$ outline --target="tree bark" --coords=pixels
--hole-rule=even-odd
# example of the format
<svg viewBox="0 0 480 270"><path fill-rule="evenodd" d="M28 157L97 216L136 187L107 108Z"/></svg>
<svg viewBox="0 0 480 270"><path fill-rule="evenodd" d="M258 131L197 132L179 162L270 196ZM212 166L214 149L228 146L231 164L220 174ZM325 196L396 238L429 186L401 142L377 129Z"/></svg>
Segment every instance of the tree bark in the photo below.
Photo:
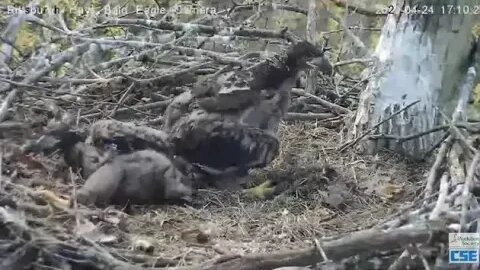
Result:
<svg viewBox="0 0 480 270"><path fill-rule="evenodd" d="M365 91L361 93L359 105L353 127L350 132L351 137L357 137L377 123L416 100L420 102L381 125L375 131L376 133L392 135L402 137L428 130L439 123L440 117L436 107L448 115L452 113L456 102L459 84L462 80L471 61L470 54L473 42L472 30L472 16L468 14L460 15L443 15L441 6L454 5L469 5L467 0L459 0L455 3L445 0L436 1L430 0L395 0L393 4L396 8L418 5L432 6L434 10L432 15L427 16L398 13L389 15L383 28L381 37L376 49L377 64L370 70L370 74L378 74L369 81ZM422 136L416 139L400 143L390 139L386 140L365 140L360 145L359 150L372 154L381 148L385 148L414 157L419 157L433 146L443 134L438 132Z"/></svg>
<svg viewBox="0 0 480 270"><path fill-rule="evenodd" d="M316 0L309 0L309 6L307 18L306 33L306 40L314 44L316 43L316 38L317 30L316 32L317 26L316 28L317 16L317 9ZM316 83L316 71L314 70L309 70L307 73L306 88L306 92L313 94L315 93Z"/></svg>

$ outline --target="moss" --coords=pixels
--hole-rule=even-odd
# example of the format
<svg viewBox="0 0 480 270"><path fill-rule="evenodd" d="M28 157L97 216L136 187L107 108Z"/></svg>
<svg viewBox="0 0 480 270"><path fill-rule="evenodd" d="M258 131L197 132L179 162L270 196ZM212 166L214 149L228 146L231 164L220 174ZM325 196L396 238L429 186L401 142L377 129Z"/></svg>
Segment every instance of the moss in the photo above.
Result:
<svg viewBox="0 0 480 270"><path fill-rule="evenodd" d="M377 45L380 39L381 33L382 32L372 32L370 35L370 43L373 48L371 49L374 49Z"/></svg>
<svg viewBox="0 0 480 270"><path fill-rule="evenodd" d="M359 64L350 64L352 65L348 65L348 71L352 74L360 74L362 72L365 67L363 65Z"/></svg>
<svg viewBox="0 0 480 270"><path fill-rule="evenodd" d="M152 7L158 7L158 6L154 0L133 0L129 2L134 6L136 5L140 5ZM174 1L159 1L161 7L166 7L169 5L173 5L175 4ZM168 2L170 3L165 3Z"/></svg>
<svg viewBox="0 0 480 270"><path fill-rule="evenodd" d="M80 22L81 17L80 15L84 9L86 9L90 6L87 4L79 4L77 0L40 0L39 4L42 6L46 6L55 7L61 10L65 15L63 16L67 25L70 29L75 29L78 25L79 20Z"/></svg>
<svg viewBox="0 0 480 270"><path fill-rule="evenodd" d="M16 39L15 44L22 54L30 54L36 46L37 45L38 45L40 41L39 37L32 28L32 26L24 22L21 26ZM15 56L18 56L18 52L17 55Z"/></svg>
<svg viewBox="0 0 480 270"><path fill-rule="evenodd" d="M118 54L114 51L112 50L110 50L106 52L106 55L107 59L112 60L116 59L118 58Z"/></svg>
<svg viewBox="0 0 480 270"><path fill-rule="evenodd" d="M305 28L307 21L307 17L301 14L286 11L282 11L282 16L278 16L277 18L278 22L278 26L276 27L288 27L288 28L302 36L306 34L306 28Z"/></svg>
<svg viewBox="0 0 480 270"><path fill-rule="evenodd" d="M103 34L104 32L105 36L112 37L119 36L125 34L125 30L121 27L108 27L103 30Z"/></svg>
<svg viewBox="0 0 480 270"><path fill-rule="evenodd" d="M476 108L480 108L480 83L479 85L478 83L474 89L473 93L474 97L474 105Z"/></svg>
<svg viewBox="0 0 480 270"><path fill-rule="evenodd" d="M25 6L29 4L31 1L27 0L17 0L12 3L22 6Z"/></svg>
<svg viewBox="0 0 480 270"><path fill-rule="evenodd" d="M67 73L68 69L66 67L62 66L60 67L59 67L53 70L52 74L50 75L52 75L59 78L66 77L64 76L68 74Z"/></svg>
<svg viewBox="0 0 480 270"><path fill-rule="evenodd" d="M477 38L480 37L480 24L476 24L472 27L472 31L473 35Z"/></svg>
<svg viewBox="0 0 480 270"><path fill-rule="evenodd" d="M79 5L77 0L40 0L40 6L55 6L62 10L64 10L67 12L69 12L70 10L79 9L80 7L84 7L86 6Z"/></svg>

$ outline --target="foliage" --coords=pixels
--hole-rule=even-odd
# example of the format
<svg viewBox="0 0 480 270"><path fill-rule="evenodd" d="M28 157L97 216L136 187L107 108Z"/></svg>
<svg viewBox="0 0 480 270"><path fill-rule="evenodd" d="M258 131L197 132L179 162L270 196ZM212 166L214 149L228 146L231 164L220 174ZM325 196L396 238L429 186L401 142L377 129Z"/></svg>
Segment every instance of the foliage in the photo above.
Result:
<svg viewBox="0 0 480 270"><path fill-rule="evenodd" d="M474 105L476 108L480 108L480 83L479 85L478 83L474 89L473 93L474 97Z"/></svg>
<svg viewBox="0 0 480 270"><path fill-rule="evenodd" d="M120 27L108 27L103 30L103 33L108 37L114 37L126 34L124 28Z"/></svg>
<svg viewBox="0 0 480 270"><path fill-rule="evenodd" d="M39 37L32 28L31 24L23 23L21 26L16 39L15 44L16 46L20 51L23 55L27 55L31 53L35 47L39 44L40 40ZM19 56L17 51L15 51L14 54L15 58Z"/></svg>
<svg viewBox="0 0 480 270"><path fill-rule="evenodd" d="M28 0L16 0L12 2L17 5L24 6L28 5L30 1Z"/></svg>
<svg viewBox="0 0 480 270"><path fill-rule="evenodd" d="M372 32L370 35L370 44L372 44L372 46L374 49L377 45L380 39L381 33L382 32Z"/></svg>
<svg viewBox="0 0 480 270"><path fill-rule="evenodd" d="M472 29L472 31L473 35L477 38L480 37L480 23L478 23L474 25Z"/></svg>
<svg viewBox="0 0 480 270"><path fill-rule="evenodd" d="M480 83L479 85L478 83L473 92L474 103L473 107L474 106L477 110L480 109ZM478 38L480 37L480 24L475 24L472 29L472 32L475 37Z"/></svg>
<svg viewBox="0 0 480 270"><path fill-rule="evenodd" d="M89 8L89 4L83 5L79 4L77 0L40 0L39 5L42 6L56 7L59 9L65 14L64 18L66 23L69 28L74 29L78 24L80 17L84 10Z"/></svg>

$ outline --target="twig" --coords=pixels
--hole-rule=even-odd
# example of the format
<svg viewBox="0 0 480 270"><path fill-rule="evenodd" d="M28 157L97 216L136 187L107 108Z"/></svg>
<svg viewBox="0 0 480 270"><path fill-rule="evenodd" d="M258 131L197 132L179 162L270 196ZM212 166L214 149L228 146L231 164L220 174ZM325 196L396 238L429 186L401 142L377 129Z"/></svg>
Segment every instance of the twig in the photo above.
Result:
<svg viewBox="0 0 480 270"><path fill-rule="evenodd" d="M323 241L322 247L325 252L326 256L332 260L340 260L355 255L361 256L374 250L379 251L388 249L389 250L400 248L412 243L424 243L430 239L433 234L446 230L444 226L440 224L423 224L421 223L415 226L408 226L401 228L391 230L387 232L383 231L371 230L356 232L346 237L329 241ZM265 269L272 269L285 266L306 266L316 264L324 259L317 256L318 252L316 247L307 249L280 252L268 254L256 254L248 255L235 259L229 260L220 264L200 267L196 266L187 269L213 270L242 270ZM170 268L170 270L177 270L186 268Z"/></svg>
<svg viewBox="0 0 480 270"><path fill-rule="evenodd" d="M206 61L205 62L197 63L185 69L165 74L165 75L160 76L152 78L144 79L135 79L135 82L140 85L145 85L151 83L163 83L169 81L175 80L178 77L183 75L192 73L197 70L203 68L212 64L212 62Z"/></svg>
<svg viewBox="0 0 480 270"><path fill-rule="evenodd" d="M45 21L38 17L33 15L34 14L26 14L25 20L33 23L43 27L50 30L54 32L58 32L64 35L68 35L72 33L68 33L50 24L47 24Z"/></svg>
<svg viewBox="0 0 480 270"><path fill-rule="evenodd" d="M455 116L455 112L452 120L449 119L443 111L438 108L438 106L435 106L436 109L447 123L450 127L450 132L455 132L451 135L453 136L461 142L465 147L466 148L472 152L472 153L475 152L475 148L469 144L464 135L458 128L455 124L456 124L457 120L453 120L458 118L456 117Z"/></svg>
<svg viewBox="0 0 480 270"><path fill-rule="evenodd" d="M431 270L430 265L429 265L427 260L421 251L418 247L418 245L412 244L414 245L411 245L415 255L416 253L420 258L425 269L426 270Z"/></svg>
<svg viewBox="0 0 480 270"><path fill-rule="evenodd" d="M171 103L172 99L168 99L168 100L154 102L146 104L138 105L130 107L123 108L117 110L117 113L122 113L127 112L133 110L147 110L157 108L163 109L165 108ZM84 115L81 116L84 118L94 118L102 116L103 113L99 112L100 113L92 113Z"/></svg>
<svg viewBox="0 0 480 270"><path fill-rule="evenodd" d="M467 174L463 188L462 195L462 212L460 221L461 231L459 232L466 232L467 230L466 225L467 221L466 223L467 210L471 195L470 190L473 184L473 180L477 166L480 160L480 151L477 150L467 172Z"/></svg>
<svg viewBox="0 0 480 270"><path fill-rule="evenodd" d="M335 117L335 115L330 113L295 113L291 112L286 115L285 114L284 120L287 121L291 121L320 120L327 120Z"/></svg>
<svg viewBox="0 0 480 270"><path fill-rule="evenodd" d="M4 32L2 34L2 40L7 41L2 44L0 56L0 66L8 67L8 64L13 53L14 46L10 45L15 42L16 36L21 26L23 21L25 20L25 16L22 14L16 14L13 16L11 16L9 21L6 27Z"/></svg>
<svg viewBox="0 0 480 270"><path fill-rule="evenodd" d="M127 19L109 18L105 20L104 25L127 24L138 24L156 28L158 29L174 31L187 31L212 35L233 36L231 35L238 36L256 37L269 38L285 38L285 33L286 29L278 31L261 29L250 28L234 27L216 27L198 24L182 23L175 23L163 21L159 21L139 19Z"/></svg>
<svg viewBox="0 0 480 270"><path fill-rule="evenodd" d="M436 141L431 148L426 151L423 155L422 159L424 160L444 142L447 138L451 136L449 129L448 129L443 136Z"/></svg>
<svg viewBox="0 0 480 270"><path fill-rule="evenodd" d="M114 117L117 111L122 104L123 106L123 104L126 99L127 95L129 95L133 88L134 88L135 84L135 82L133 82L126 90L119 100L118 103L119 104L116 104L112 111L109 115L108 117Z"/></svg>
<svg viewBox="0 0 480 270"><path fill-rule="evenodd" d="M379 134L371 135L367 138L372 140L379 139L389 139L394 140L400 143L418 138L422 136L424 136L434 132L445 130L450 128L450 126L448 125L439 125L428 130L420 132L415 134L399 137L399 136L384 134ZM459 126L464 128L466 127L464 126Z"/></svg>
<svg viewBox="0 0 480 270"><path fill-rule="evenodd" d="M174 46L171 50L179 51L186 54L191 54L202 55L210 57L219 63L224 64L235 64L240 65L244 64L244 62L236 58L227 56L221 53L216 52L207 50L191 48L182 46Z"/></svg>
<svg viewBox="0 0 480 270"><path fill-rule="evenodd" d="M345 1L341 0L329 0L332 2L337 6L340 7L347 8L347 9L356 13L368 16L385 16L385 14L380 14L377 12L364 8L352 5L351 1L350 3L349 1L348 6Z"/></svg>
<svg viewBox="0 0 480 270"><path fill-rule="evenodd" d="M449 136L443 143L439 150L434 163L431 168L426 182L425 193L425 197L429 197L433 192L434 185L437 178L437 174L439 170L441 165L442 165L448 151L453 142L453 137ZM424 205L426 202L425 200Z"/></svg>
<svg viewBox="0 0 480 270"><path fill-rule="evenodd" d="M339 152L342 152L348 148L353 146L366 136L377 128L384 123L388 121L397 115L411 107L419 102L420 102L420 100L416 100L403 108L394 113L385 119L381 121L366 131L361 135L351 142L348 142L343 145L339 148Z"/></svg>
<svg viewBox="0 0 480 270"><path fill-rule="evenodd" d="M320 253L324 261L329 261L329 260L324 250L321 245L320 241L317 239L315 239L314 242L315 242L315 246Z"/></svg>
<svg viewBox="0 0 480 270"><path fill-rule="evenodd" d="M273 3L265 2L263 3L262 4L262 8L266 8L268 10L282 10L289 11L306 15L308 14L308 10L297 6L285 4ZM255 9L256 5L251 4L248 4L244 5L238 5L233 8L232 7L231 13L243 10L250 10Z"/></svg>
<svg viewBox="0 0 480 270"><path fill-rule="evenodd" d="M4 181L3 176L3 147L1 147L0 150L0 192L3 192L4 191L4 187L3 182Z"/></svg>
<svg viewBox="0 0 480 270"><path fill-rule="evenodd" d="M135 48L143 49L146 47L164 47L165 45L166 44L159 43L149 42L130 40L113 39L105 38L95 38L79 37L75 37L76 40L92 43L104 44L116 46L124 46L126 45Z"/></svg>
<svg viewBox="0 0 480 270"><path fill-rule="evenodd" d="M322 0L321 4L322 3L325 9L325 11L329 16L331 18L339 24L344 30L348 37L352 40L356 47L358 47L361 51L363 55L365 55L370 56L371 54L370 50L366 47L364 43L353 33L339 17L329 11L326 6L324 2L324 0Z"/></svg>
<svg viewBox="0 0 480 270"><path fill-rule="evenodd" d="M332 111L337 114L348 114L353 113L348 109L333 103L327 101L323 99L298 88L294 88L290 91L294 94L295 94L311 98L313 99L321 105Z"/></svg>
<svg viewBox="0 0 480 270"><path fill-rule="evenodd" d="M70 199L72 204L75 218L76 229L75 231L79 230L80 228L80 216L78 210L77 200L76 189L75 177L71 167L69 167L69 175L72 185L72 194L71 199Z"/></svg>
<svg viewBox="0 0 480 270"><path fill-rule="evenodd" d="M388 270L399 270L404 268L405 261L410 255L409 251L406 248L397 259L389 266Z"/></svg>
<svg viewBox="0 0 480 270"><path fill-rule="evenodd" d="M20 49L12 42L11 42L0 36L0 41L6 45L7 45L14 49L21 57L25 57ZM8 56L7 53L3 51L0 50L0 55L5 57L3 58L6 59L7 57L9 58L12 56ZM6 67L5 63L1 62L0 63L1 66L2 64L5 68ZM2 57L0 57L0 61L2 60Z"/></svg>
<svg viewBox="0 0 480 270"><path fill-rule="evenodd" d="M429 217L430 220L436 220L440 218L440 216L441 212L446 210L445 207L449 205L446 205L446 198L448 194L449 183L448 180L448 174L445 173L441 178L440 183L440 187L439 194L435 207L432 211Z"/></svg>
<svg viewBox="0 0 480 270"><path fill-rule="evenodd" d="M82 54L88 50L90 43L83 43L81 44L70 48L54 59L49 65L27 77L20 83L24 84L28 84L35 83L39 79L47 74L54 69L59 67L74 58ZM0 122L4 121L7 115L8 109L15 99L19 90L16 88L11 91L7 95L0 107ZM11 88L10 84L7 88Z"/></svg>
<svg viewBox="0 0 480 270"><path fill-rule="evenodd" d="M306 27L306 36L307 40L313 44L315 44L316 35L317 31L316 29L317 15L318 17L317 11L317 7L316 0L309 0L308 3L309 11L308 11ZM314 93L317 85L316 76L316 69L314 68L307 71L307 75L305 89L307 93Z"/></svg>
<svg viewBox="0 0 480 270"><path fill-rule="evenodd" d="M357 59L353 59L341 61L334 63L333 66L335 68L345 65L354 64L358 63L363 65L365 66L369 63L374 62L375 60L371 58L359 58Z"/></svg>
<svg viewBox="0 0 480 270"><path fill-rule="evenodd" d="M358 30L365 31L374 31L379 32L377 31L382 31L382 28L371 28L365 27L353 26L349 26L348 28L349 30L353 30L360 31ZM344 31L344 29L339 29L330 31L322 32L322 35L327 35L336 33L340 33Z"/></svg>

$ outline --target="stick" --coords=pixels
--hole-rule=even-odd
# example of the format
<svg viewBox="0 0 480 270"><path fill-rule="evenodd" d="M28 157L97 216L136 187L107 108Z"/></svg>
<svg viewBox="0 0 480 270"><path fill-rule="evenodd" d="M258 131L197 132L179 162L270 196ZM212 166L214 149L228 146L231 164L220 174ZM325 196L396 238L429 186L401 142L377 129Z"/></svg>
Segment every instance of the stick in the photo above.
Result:
<svg viewBox="0 0 480 270"><path fill-rule="evenodd" d="M424 243L431 238L432 233L440 232L445 230L444 226L435 224L420 223L418 226L408 226L396 229L386 232L382 231L370 230L357 232L342 238L330 241L323 241L322 247L329 259L336 261L356 255L360 255L370 253L373 251L390 250L400 248L412 243ZM318 249L316 247L301 250L287 251L268 254L260 254L248 255L222 263L214 265L200 267L178 268L167 268L170 270L184 270L188 269L211 270L243 270L266 269L272 269L287 266L306 266L315 264L323 260L322 256L318 256Z"/></svg>
<svg viewBox="0 0 480 270"><path fill-rule="evenodd" d="M419 102L420 102L420 100L416 100L388 117L385 119L381 121L366 131L360 136L351 142L348 142L343 145L339 148L339 152L342 152L348 148L353 146L359 142L359 141L377 128L384 123L388 121L397 115L411 107Z"/></svg>
<svg viewBox="0 0 480 270"><path fill-rule="evenodd" d="M318 102L321 105L333 111L334 113L339 114L349 114L353 112L348 109L333 103L327 101L319 97L298 88L294 88L290 91L294 94L311 98Z"/></svg>
<svg viewBox="0 0 480 270"><path fill-rule="evenodd" d="M446 199L448 192L449 185L448 178L448 174L444 173L440 181L440 189L438 198L435 207L432 211L429 218L431 220L438 220L442 211L447 210L444 208L448 208L448 205L446 205Z"/></svg>
<svg viewBox="0 0 480 270"><path fill-rule="evenodd" d="M480 160L480 151L476 151L476 152L467 173L466 179L463 187L462 196L462 209L460 223L461 228L461 232L466 232L467 228L466 227L466 222L467 210L470 199L470 194L471 196L470 190L473 183L473 180L477 166Z"/></svg>
<svg viewBox="0 0 480 270"><path fill-rule="evenodd" d="M301 120L299 121L306 120L324 120L329 119L335 117L335 115L330 113L288 113L284 118L285 121L292 121Z"/></svg>
<svg viewBox="0 0 480 270"><path fill-rule="evenodd" d="M26 84L34 83L42 77L46 75L51 71L59 67L74 58L84 53L89 49L90 43L83 43L81 44L70 48L54 59L50 64L39 71L34 73L30 76L24 79L21 83ZM0 107L0 122L5 121L8 111L8 109L15 99L19 90L16 88L11 91L7 95ZM11 85L8 85L7 89L11 88Z"/></svg>
<svg viewBox="0 0 480 270"><path fill-rule="evenodd" d="M425 190L425 198L430 197L430 196L433 192L433 187L437 178L437 173L444 160L448 150L449 150L453 142L453 137L449 136L443 143L439 150L434 163L431 168L427 179ZM426 202L425 200L424 204L424 206Z"/></svg>
<svg viewBox="0 0 480 270"><path fill-rule="evenodd" d="M137 19L109 18L105 20L104 25L128 24L132 24L143 25L163 30L176 31L191 31L211 35L234 36L259 37L266 38L285 38L286 29L278 31L272 30L250 28L234 27L216 27L198 24L182 23L176 23L161 21Z"/></svg>

